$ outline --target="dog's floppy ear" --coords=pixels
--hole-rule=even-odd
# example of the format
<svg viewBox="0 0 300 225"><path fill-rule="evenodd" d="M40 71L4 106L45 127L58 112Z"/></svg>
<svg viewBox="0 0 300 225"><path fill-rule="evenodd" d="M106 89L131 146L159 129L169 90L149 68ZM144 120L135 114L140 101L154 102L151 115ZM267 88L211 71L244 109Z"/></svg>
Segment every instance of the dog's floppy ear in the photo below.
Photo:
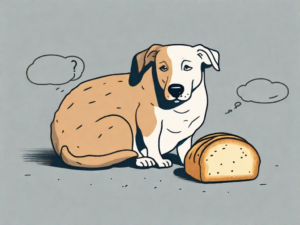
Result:
<svg viewBox="0 0 300 225"><path fill-rule="evenodd" d="M204 63L208 66L213 66L215 70L220 71L219 65L219 61L220 55L218 51L208 48L202 45L197 45L193 47L196 49L198 56L203 59Z"/></svg>
<svg viewBox="0 0 300 225"><path fill-rule="evenodd" d="M155 60L156 55L161 47L163 47L162 45L154 44L147 49L143 51L138 53L133 57L132 62L130 75L129 79L129 83L131 86L135 86L141 81L143 76L146 71L150 68L151 64L150 62L154 62Z"/></svg>

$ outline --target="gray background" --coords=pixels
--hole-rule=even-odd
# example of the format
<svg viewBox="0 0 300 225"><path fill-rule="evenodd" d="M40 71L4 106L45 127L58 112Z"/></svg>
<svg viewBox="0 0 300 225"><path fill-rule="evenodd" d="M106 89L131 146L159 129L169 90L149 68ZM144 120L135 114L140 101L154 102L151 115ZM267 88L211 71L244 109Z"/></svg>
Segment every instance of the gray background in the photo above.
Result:
<svg viewBox="0 0 300 225"><path fill-rule="evenodd" d="M21 1L0 1L0 57L0 123L0 224L183 224L225 224L232 225L299 224L300 170L299 148L295 138L299 136L299 115L296 111L299 107L299 55L300 51L299 4L294 1L144 1ZM228 132L244 137L258 150L262 161L259 176L256 180L245 182L206 184L195 181L187 177L174 152L169 157L173 158L174 166L167 169L136 169L129 164L104 170L80 170L64 166L53 152L50 140L50 126L54 113L65 94L82 81L103 75L128 72L133 55L155 43L162 44L203 44L220 52L220 73L208 68L206 75L206 82L209 99L209 106L205 123L196 133L194 140L213 132ZM27 81L25 74L26 68L35 58L45 54L74 55L84 59L86 68L80 80L69 83L56 92L56 86L38 86ZM281 82L289 86L290 94L284 101L273 104L244 103L236 94L236 88L250 80L259 77ZM236 101L243 102L239 108L233 109ZM229 108L234 111L225 115Z"/></svg>

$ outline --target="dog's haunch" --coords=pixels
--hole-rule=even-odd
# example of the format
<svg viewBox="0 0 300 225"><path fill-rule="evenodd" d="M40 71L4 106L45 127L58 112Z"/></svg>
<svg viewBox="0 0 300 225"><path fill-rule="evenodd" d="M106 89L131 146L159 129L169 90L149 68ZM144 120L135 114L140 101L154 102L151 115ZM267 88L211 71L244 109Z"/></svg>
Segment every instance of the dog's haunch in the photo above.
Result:
<svg viewBox="0 0 300 225"><path fill-rule="evenodd" d="M65 57L58 55L44 55L35 59L28 67L26 71L26 75L28 80L32 83L38 85L58 85L65 84L71 81L77 80L82 76L85 66L84 61L80 58L76 56L69 56Z"/></svg>

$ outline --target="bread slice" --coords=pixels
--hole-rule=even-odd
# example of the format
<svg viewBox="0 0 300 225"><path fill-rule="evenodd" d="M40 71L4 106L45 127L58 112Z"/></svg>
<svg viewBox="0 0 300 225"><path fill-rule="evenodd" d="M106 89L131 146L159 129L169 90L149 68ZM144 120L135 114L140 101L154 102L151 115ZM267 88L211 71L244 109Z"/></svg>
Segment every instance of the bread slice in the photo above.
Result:
<svg viewBox="0 0 300 225"><path fill-rule="evenodd" d="M195 159L195 155L197 152L199 157L203 149L205 143L208 143L208 141L215 140L226 137L231 137L242 140L246 142L246 140L238 136L232 135L233 134L221 133L215 133L203 137L199 139L199 140L194 143L193 148L192 146L193 152L191 149L186 156L190 159L193 157L193 162ZM201 151L198 151L199 150Z"/></svg>
<svg viewBox="0 0 300 225"><path fill-rule="evenodd" d="M205 182L218 182L227 181L248 180L255 179L258 175L260 163L260 158L254 147L243 138L230 134L215 135L202 137L199 142L196 142L186 156L185 161L185 170L187 174L200 181Z"/></svg>

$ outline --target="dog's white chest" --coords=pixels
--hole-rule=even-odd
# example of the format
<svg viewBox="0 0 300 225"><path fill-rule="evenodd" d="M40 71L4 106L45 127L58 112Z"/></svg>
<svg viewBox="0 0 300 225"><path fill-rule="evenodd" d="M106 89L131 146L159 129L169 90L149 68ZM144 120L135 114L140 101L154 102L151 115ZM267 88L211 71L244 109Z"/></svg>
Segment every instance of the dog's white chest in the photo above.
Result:
<svg viewBox="0 0 300 225"><path fill-rule="evenodd" d="M173 109L167 110L163 110L159 108L155 108L155 114L157 117L158 121L162 121L162 130L160 136L160 150L162 155L172 150L178 143L180 141L194 134L194 133L202 124L204 120L206 112L207 106L207 99L205 86L200 85L193 93L192 97L188 101L181 105Z"/></svg>

